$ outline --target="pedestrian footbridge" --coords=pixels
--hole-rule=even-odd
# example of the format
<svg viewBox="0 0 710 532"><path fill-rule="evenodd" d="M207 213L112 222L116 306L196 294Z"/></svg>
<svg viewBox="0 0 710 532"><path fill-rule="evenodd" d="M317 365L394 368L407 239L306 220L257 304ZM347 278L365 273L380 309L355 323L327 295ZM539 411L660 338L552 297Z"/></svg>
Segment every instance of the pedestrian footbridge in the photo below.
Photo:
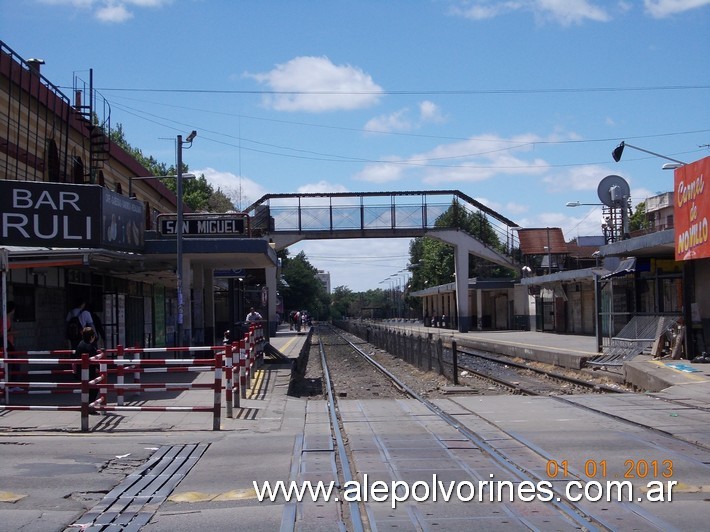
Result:
<svg viewBox="0 0 710 532"><path fill-rule="evenodd" d="M469 255L473 255L510 269L519 268L516 258L519 248L516 230L519 225L458 190L432 190L426 191L376 192L300 193L267 194L245 210L250 216L252 236L268 237L278 251L303 240L370 238L411 238L427 236L454 246L456 272L467 272L457 276L457 303L460 329L465 332L470 328L470 308L468 297L459 297L458 293L468 295L468 267ZM470 234L462 229L464 217L471 214L480 216L483 222L481 234ZM496 235L496 242L491 242L491 231Z"/></svg>

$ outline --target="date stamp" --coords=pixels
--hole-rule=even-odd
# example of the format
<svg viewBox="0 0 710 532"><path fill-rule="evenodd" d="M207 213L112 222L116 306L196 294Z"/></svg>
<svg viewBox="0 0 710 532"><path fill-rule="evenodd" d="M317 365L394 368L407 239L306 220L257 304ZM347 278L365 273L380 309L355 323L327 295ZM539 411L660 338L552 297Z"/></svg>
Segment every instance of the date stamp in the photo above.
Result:
<svg viewBox="0 0 710 532"><path fill-rule="evenodd" d="M664 460L626 459L621 466L612 465L605 459L598 460L588 459L578 464L573 464L565 460L548 460L546 466L547 477L551 479L566 479L572 477L576 478L581 476L591 479L621 478L630 480L635 479L669 479L673 477L673 461L669 459Z"/></svg>

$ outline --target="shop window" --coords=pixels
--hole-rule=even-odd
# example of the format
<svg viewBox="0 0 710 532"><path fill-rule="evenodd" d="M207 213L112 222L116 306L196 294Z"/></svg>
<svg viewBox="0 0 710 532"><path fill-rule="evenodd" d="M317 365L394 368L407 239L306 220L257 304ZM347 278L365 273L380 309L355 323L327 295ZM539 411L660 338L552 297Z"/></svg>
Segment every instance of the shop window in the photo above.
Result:
<svg viewBox="0 0 710 532"><path fill-rule="evenodd" d="M60 182L60 160L57 145L54 139L48 139L46 145L46 165L47 173L46 177L49 182Z"/></svg>
<svg viewBox="0 0 710 532"><path fill-rule="evenodd" d="M680 313L682 310L682 279L674 278L661 279L662 287L662 307L661 312L668 313Z"/></svg>
<svg viewBox="0 0 710 532"><path fill-rule="evenodd" d="M76 184L84 184L84 165L81 157L74 157L72 167L72 182Z"/></svg>

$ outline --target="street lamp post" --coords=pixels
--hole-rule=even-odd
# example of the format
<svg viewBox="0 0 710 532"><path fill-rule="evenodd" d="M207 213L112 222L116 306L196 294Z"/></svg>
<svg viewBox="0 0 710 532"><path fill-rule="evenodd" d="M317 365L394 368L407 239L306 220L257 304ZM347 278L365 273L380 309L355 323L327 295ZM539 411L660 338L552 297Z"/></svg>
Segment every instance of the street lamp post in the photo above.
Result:
<svg viewBox="0 0 710 532"><path fill-rule="evenodd" d="M177 298L178 307L177 312L177 324L176 328L178 347L183 344L184 303L183 296L183 185L182 156L183 144L191 144L198 133L194 129L183 142L182 134L177 136L177 179L176 184L177 206L176 256Z"/></svg>
<svg viewBox="0 0 710 532"><path fill-rule="evenodd" d="M176 342L182 342L182 328L184 320L184 307L182 293L182 284L183 270L182 266L183 214L183 179L196 179L195 174L182 172L182 145L188 143L192 143L197 131L193 131L184 142L179 134L177 138L178 148L178 168L177 175L129 177L129 198L133 195L132 184L133 180L168 179L176 179L176 210L177 214L176 243L176 266L177 288L178 310L176 328Z"/></svg>
<svg viewBox="0 0 710 532"><path fill-rule="evenodd" d="M627 147L661 158L665 159L684 166L686 163L670 157L642 148L629 144L623 141L612 151L612 156L615 162L619 162L622 156L625 147Z"/></svg>

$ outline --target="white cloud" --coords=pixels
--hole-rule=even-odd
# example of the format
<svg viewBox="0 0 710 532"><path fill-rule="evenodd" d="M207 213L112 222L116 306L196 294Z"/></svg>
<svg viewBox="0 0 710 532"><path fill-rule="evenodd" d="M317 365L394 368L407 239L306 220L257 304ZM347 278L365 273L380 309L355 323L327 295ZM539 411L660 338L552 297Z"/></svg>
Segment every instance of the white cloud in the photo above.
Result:
<svg viewBox="0 0 710 532"><path fill-rule="evenodd" d="M338 184L332 184L326 181L322 180L316 183L312 183L299 186L296 191L298 193L326 193L349 192L345 186Z"/></svg>
<svg viewBox="0 0 710 532"><path fill-rule="evenodd" d="M533 135L524 135L508 139L492 135L486 135L439 146L428 152L414 155L407 160L413 166L425 163L423 182L437 187L444 183L469 182L483 181L500 174L513 175L540 175L549 165L540 158L527 159L518 155L531 150L534 142L542 139Z"/></svg>
<svg viewBox="0 0 710 532"><path fill-rule="evenodd" d="M644 0L645 11L655 18L663 18L671 16L678 13L710 5L710 0Z"/></svg>
<svg viewBox="0 0 710 532"><path fill-rule="evenodd" d="M409 110L406 108L394 112L388 115L381 115L370 120L365 124L364 129L369 132L374 132L383 133L395 131L409 131L413 129L414 125L408 118Z"/></svg>
<svg viewBox="0 0 710 532"><path fill-rule="evenodd" d="M135 17L131 7L140 8L159 8L172 3L173 0L40 0L43 4L55 6L61 6L65 5L80 9L89 9L93 11L93 16L101 22L110 23L122 23Z"/></svg>
<svg viewBox="0 0 710 532"><path fill-rule="evenodd" d="M381 115L370 120L365 124L364 129L369 132L381 133L411 131L419 128L426 123L440 123L446 121L439 107L431 101L426 100L418 103L418 116L415 118L411 118L411 112L409 108L404 108L393 112L387 115Z"/></svg>
<svg viewBox="0 0 710 532"><path fill-rule="evenodd" d="M125 22L135 16L129 11L124 4L118 4L116 5L108 5L97 8L95 12L95 17L102 22L117 23Z"/></svg>
<svg viewBox="0 0 710 532"><path fill-rule="evenodd" d="M374 82L371 77L360 69L349 65L335 65L326 57L301 56L293 59L284 64L279 64L270 72L253 74L245 73L245 77L250 77L267 86L275 93L264 96L264 104L276 110L293 112L297 111L318 112L359 109L377 104L384 90Z"/></svg>
<svg viewBox="0 0 710 532"><path fill-rule="evenodd" d="M588 20L599 22L605 22L611 19L605 9L588 0L511 0L507 1L489 0L459 0L451 10L453 14L474 20L484 20L519 11L531 12L537 20L549 20L567 26L574 24L580 24Z"/></svg>
<svg viewBox="0 0 710 532"><path fill-rule="evenodd" d="M558 172L547 174L542 181L548 185L548 190L554 193L565 193L568 191L580 191L584 192L583 197L574 197L566 198L565 201L580 201L586 203L592 203L597 202L597 198L596 191L600 181L606 176L613 173L607 167L595 165L586 165L569 168Z"/></svg>
<svg viewBox="0 0 710 532"><path fill-rule="evenodd" d="M368 164L352 178L352 179L374 183L385 183L397 181L402 177L405 167L395 162L390 163L386 162Z"/></svg>
<svg viewBox="0 0 710 532"><path fill-rule="evenodd" d="M571 213L560 213L558 218L554 219L555 225L562 228L566 240L568 241L579 236L591 236L603 234L602 227L603 217L602 212L602 208L597 206L587 206L567 210ZM544 222L540 227L545 227ZM575 213L576 215L570 214Z"/></svg>
<svg viewBox="0 0 710 532"><path fill-rule="evenodd" d="M222 189L220 190L231 199L237 209L244 209L269 192L259 184L252 180L226 171L219 171L210 167L206 168L193 170L196 175L204 174L206 179L213 187Z"/></svg>
<svg viewBox="0 0 710 532"><path fill-rule="evenodd" d="M541 157L525 157L527 153L532 151L536 142L548 140L531 134L526 134L507 139L494 135L483 135L475 138L439 145L426 152L414 154L406 158L389 157L380 162L369 164L353 178L378 184L379 183L417 179L426 184L433 186L440 186L447 183L478 182L502 175L511 176L537 176L542 174L549 168L549 164Z"/></svg>
<svg viewBox="0 0 710 532"><path fill-rule="evenodd" d="M445 121L445 118L442 113L439 106L432 102L427 100L420 102L419 106L420 116L420 120L423 122L440 123Z"/></svg>

